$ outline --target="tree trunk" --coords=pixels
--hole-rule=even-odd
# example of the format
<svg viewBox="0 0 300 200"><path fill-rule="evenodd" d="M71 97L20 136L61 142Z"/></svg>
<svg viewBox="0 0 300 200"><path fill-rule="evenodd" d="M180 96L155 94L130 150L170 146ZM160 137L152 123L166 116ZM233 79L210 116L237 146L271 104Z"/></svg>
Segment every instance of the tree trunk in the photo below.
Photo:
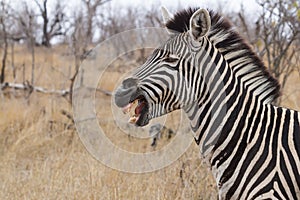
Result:
<svg viewBox="0 0 300 200"><path fill-rule="evenodd" d="M48 15L47 4L47 0L44 0L43 5L43 9L41 9L43 21L43 38L42 45L47 46L45 47L49 47L51 46L50 41L49 35L48 32L48 21L49 23Z"/></svg>
<svg viewBox="0 0 300 200"><path fill-rule="evenodd" d="M0 77L0 82L1 84L4 83L5 79L5 75L6 61L7 57L8 43L6 28L4 21L1 19L3 29L4 41L4 47L2 59L2 65Z"/></svg>
<svg viewBox="0 0 300 200"><path fill-rule="evenodd" d="M34 44L35 46L34 42L34 38L31 38L31 52L32 64L31 79L31 84L34 85L35 67L35 53Z"/></svg>
<svg viewBox="0 0 300 200"><path fill-rule="evenodd" d="M13 73L13 79L15 83L16 80L16 70L14 60L14 43L12 40L11 47L11 65Z"/></svg>

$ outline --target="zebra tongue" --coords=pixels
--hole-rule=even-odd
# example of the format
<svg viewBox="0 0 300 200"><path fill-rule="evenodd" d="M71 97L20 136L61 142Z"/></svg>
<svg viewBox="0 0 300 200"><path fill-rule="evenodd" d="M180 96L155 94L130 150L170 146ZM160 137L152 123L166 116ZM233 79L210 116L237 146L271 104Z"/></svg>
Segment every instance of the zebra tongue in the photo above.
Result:
<svg viewBox="0 0 300 200"><path fill-rule="evenodd" d="M145 105L145 102L140 102L142 103L139 103L135 109L135 113L136 115L140 115L140 114L142 110Z"/></svg>

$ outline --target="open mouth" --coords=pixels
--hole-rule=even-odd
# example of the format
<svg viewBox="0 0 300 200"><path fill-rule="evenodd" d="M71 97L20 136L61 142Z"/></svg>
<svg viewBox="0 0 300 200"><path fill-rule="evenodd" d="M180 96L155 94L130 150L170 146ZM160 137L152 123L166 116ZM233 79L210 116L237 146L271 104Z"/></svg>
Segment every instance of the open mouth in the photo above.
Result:
<svg viewBox="0 0 300 200"><path fill-rule="evenodd" d="M149 107L148 103L146 99L143 95L141 95L136 98L130 101L129 104L128 104L122 108L123 113L125 114L129 114L130 117L129 122L138 126L143 126L149 123L148 115Z"/></svg>
<svg viewBox="0 0 300 200"><path fill-rule="evenodd" d="M145 97L146 96L140 95L139 96L130 101L129 104L128 104L122 108L123 113L125 114L129 114L130 117L128 122L137 126L144 126L148 124L149 120L148 116L149 106Z"/></svg>

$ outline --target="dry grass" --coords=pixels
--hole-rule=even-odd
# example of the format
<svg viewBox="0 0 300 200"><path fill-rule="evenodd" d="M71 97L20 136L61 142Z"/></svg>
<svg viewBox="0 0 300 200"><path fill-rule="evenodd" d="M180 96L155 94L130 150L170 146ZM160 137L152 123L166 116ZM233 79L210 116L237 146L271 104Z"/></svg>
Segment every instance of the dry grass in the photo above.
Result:
<svg viewBox="0 0 300 200"><path fill-rule="evenodd" d="M184 155L173 164L161 170L152 173L138 174L125 173L108 168L93 158L86 150L73 127L70 120L60 113L62 109L71 113L71 106L63 97L42 95L33 93L28 99L1 96L0 115L0 199L216 199L216 192L213 179L208 171L198 158L197 146L193 143ZM49 88L67 88L69 83L66 79L72 72L69 67L72 63L72 58L63 55L67 47L56 47L55 51L42 48L37 48L37 84ZM111 106L111 98L100 93L96 95L98 101L96 106L99 113L99 123L109 133L108 137L123 148L141 152L154 150L150 146L150 140L140 140L129 137L125 134L119 134L115 130L111 113L111 109L104 109ZM299 86L300 82L299 75L295 73L288 84L291 85L285 90L289 99L284 99L283 105L300 110L299 101L300 97ZM26 65L26 79L30 79L30 55L25 47L18 47L16 62L18 69L18 80L22 80L22 65ZM113 85L119 81L123 74L112 70L107 72L104 79L99 84L102 89L113 90ZM177 116L173 115L167 123L172 126ZM101 113L110 116L106 121L101 119ZM166 141L162 141L157 148L161 147ZM7 68L7 73L11 75L11 69Z"/></svg>
<svg viewBox="0 0 300 200"><path fill-rule="evenodd" d="M214 196L214 187L206 182L212 182L211 178L198 159L197 149L194 145L174 164L162 170L153 173L139 174L132 174L120 172L106 167L96 160L86 151L78 137L75 130L65 128L70 123L68 119L58 113L62 106L68 107L67 103L63 101L52 102L51 98L40 96L33 96L29 104L24 100L14 100L2 99L1 113L7 109L15 112L9 116L1 116L1 130L0 143L1 147L0 180L0 195L1 199L107 199L169 199L198 198L209 199ZM132 146L135 142L126 136L117 138L123 140L123 145ZM150 147L150 141L143 142ZM52 109L47 109L49 105L53 105Z"/></svg>

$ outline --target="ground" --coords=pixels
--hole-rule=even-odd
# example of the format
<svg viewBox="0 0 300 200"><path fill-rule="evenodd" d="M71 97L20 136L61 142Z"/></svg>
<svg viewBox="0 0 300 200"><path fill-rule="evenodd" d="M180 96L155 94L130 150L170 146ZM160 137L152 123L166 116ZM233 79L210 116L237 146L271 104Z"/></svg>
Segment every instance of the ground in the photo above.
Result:
<svg viewBox="0 0 300 200"><path fill-rule="evenodd" d="M214 181L206 166L201 162L196 144L192 143L186 152L176 162L165 168L154 172L139 174L124 173L107 167L91 156L83 145L72 122L64 113L72 114L72 106L66 98L56 95L49 95L33 93L29 96L19 91L14 92L10 91L9 93L1 93L0 116L0 199L145 199L216 199L216 190ZM35 81L36 85L51 89L65 89L69 87L69 79L73 73L73 60L71 55L65 53L68 47L59 46L52 49L48 49L41 47L37 47ZM108 134L107 136L116 144L127 150L138 152L155 151L171 141L164 139L153 149L150 138L141 140L125 134L118 134L114 122L111 108L111 97L97 91L96 96L97 102L96 107L99 123ZM300 110L299 100L300 96L299 88L300 84L299 72L295 72L290 78L284 91L282 105L295 109ZM21 83L25 79L30 80L31 68L30 53L25 46L17 47L16 53L17 79ZM120 63L124 64L124 60L116 60L97 86L102 89L112 91L126 70L122 67ZM7 81L12 81L12 69L7 68ZM177 118L176 114L170 117L166 125L172 127L173 119ZM104 121L102 115L106 116Z"/></svg>

